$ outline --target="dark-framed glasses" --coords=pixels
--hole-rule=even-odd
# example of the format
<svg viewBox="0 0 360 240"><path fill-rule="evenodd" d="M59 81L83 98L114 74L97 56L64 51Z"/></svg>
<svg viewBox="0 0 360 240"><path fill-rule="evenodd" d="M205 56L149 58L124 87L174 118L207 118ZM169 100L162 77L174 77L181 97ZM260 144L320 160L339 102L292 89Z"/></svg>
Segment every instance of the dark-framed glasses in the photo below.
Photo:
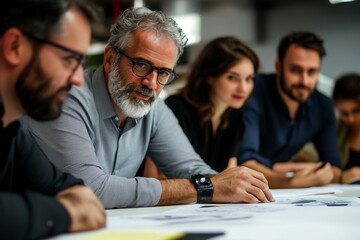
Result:
<svg viewBox="0 0 360 240"><path fill-rule="evenodd" d="M171 83L175 78L176 77L176 73L170 69L165 68L161 68L155 67L148 62L147 60L143 59L132 58L127 55L123 52L117 47L113 45L113 49L118 53L119 53L127 58L132 62L133 66L132 65L132 70L135 75L139 77L145 77L152 73L155 70L153 69L157 70L157 82L162 85L167 85Z"/></svg>
<svg viewBox="0 0 360 240"><path fill-rule="evenodd" d="M39 38L31 34L24 32L23 32L25 35L41 43L47 44L59 49L60 49L69 53L71 53L71 55L65 58L66 61L69 66L70 69L72 69L72 73L75 73L79 66L81 65L85 69L88 59L88 55L84 54L61 45L48 40Z"/></svg>

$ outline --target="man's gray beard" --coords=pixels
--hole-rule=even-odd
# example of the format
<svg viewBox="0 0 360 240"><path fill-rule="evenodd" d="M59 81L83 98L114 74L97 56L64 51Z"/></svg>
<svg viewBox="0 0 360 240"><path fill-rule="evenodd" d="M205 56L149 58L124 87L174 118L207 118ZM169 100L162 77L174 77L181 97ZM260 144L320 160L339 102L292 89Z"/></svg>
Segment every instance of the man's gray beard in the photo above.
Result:
<svg viewBox="0 0 360 240"><path fill-rule="evenodd" d="M113 100L126 116L133 118L140 118L146 115L150 110L153 103L157 97L156 92L144 86L142 87L136 87L135 85L131 84L127 86L124 84L125 80L120 73L118 64L114 64L111 66L111 70L109 74L108 90ZM136 98L131 99L130 95L134 90L138 91L143 94L151 97L147 101Z"/></svg>

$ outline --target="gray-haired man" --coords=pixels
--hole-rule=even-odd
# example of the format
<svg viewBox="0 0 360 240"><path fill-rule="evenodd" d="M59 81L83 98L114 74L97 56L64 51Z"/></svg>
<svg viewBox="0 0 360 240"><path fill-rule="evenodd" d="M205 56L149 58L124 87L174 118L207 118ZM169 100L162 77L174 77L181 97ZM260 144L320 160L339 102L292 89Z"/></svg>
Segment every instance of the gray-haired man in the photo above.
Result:
<svg viewBox="0 0 360 240"><path fill-rule="evenodd" d="M72 89L69 97L65 102L64 113L59 120L44 125L33 121L29 122L31 134L48 156L62 169L84 180L87 185L91 186L107 208L162 205L195 202L229 202L234 201L257 202L273 201L267 181L262 174L244 167L239 167L227 170L217 175L195 152L178 124L177 120L161 99L157 98L164 86L172 81L175 75L174 67L186 43L186 37L174 21L160 12L155 12L145 8L127 9L112 27L109 43L105 50L103 65L97 69L88 70L85 74L86 84L82 87ZM161 180L150 178L134 177L143 160L147 154L152 158L157 166L171 179ZM213 175L210 179L207 174Z"/></svg>

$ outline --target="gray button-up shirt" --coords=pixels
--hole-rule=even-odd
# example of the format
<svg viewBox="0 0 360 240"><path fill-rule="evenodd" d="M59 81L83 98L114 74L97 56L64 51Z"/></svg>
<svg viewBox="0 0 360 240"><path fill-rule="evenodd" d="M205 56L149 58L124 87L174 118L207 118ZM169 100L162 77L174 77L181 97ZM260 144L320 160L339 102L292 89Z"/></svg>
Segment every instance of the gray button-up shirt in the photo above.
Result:
<svg viewBox="0 0 360 240"><path fill-rule="evenodd" d="M85 84L80 87L73 87L66 98L63 108L63 114L56 121L38 122L26 117L24 124L24 131L31 135L51 161L60 169L84 180L85 184L91 187L103 203L105 208L113 208L143 206L152 206L157 204L161 196L161 183L156 179L152 178L134 177L143 160L148 153L160 170L170 178L188 178L193 174L216 174L196 153L180 127L176 118L172 112L161 99L157 99L149 112L145 117L138 119L127 118L123 130L119 129L120 120L112 104L107 90L103 65L97 69L92 69L85 72Z"/></svg>

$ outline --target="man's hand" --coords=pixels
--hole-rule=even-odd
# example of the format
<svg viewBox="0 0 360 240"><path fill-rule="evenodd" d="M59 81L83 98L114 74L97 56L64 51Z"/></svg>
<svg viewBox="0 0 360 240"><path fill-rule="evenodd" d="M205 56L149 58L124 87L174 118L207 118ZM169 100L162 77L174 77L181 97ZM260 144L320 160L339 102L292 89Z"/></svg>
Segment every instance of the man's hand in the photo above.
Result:
<svg viewBox="0 0 360 240"><path fill-rule="evenodd" d="M356 166L347 170L342 173L341 182L346 184L355 182L360 180L360 167L356 167Z"/></svg>
<svg viewBox="0 0 360 240"><path fill-rule="evenodd" d="M256 171L243 166L227 169L211 178L214 188L213 202L228 202L239 201L251 203L275 201L269 189L268 183L266 179L262 173Z"/></svg>
<svg viewBox="0 0 360 240"><path fill-rule="evenodd" d="M56 197L61 204L65 207L69 214L71 218L71 224L68 232L74 232L99 229L106 226L106 216L105 211L101 203L90 188L84 186L75 186L62 191L57 194Z"/></svg>
<svg viewBox="0 0 360 240"><path fill-rule="evenodd" d="M305 183L309 182L309 186L322 186L327 184L331 182L331 181L334 177L334 174L330 163L326 163L322 168L322 162L320 162L315 164L311 167L306 168L301 171L296 172L295 177L294 175L293 181L301 181Z"/></svg>
<svg viewBox="0 0 360 240"><path fill-rule="evenodd" d="M302 188L314 186L321 186L325 185L329 183L333 180L338 180L340 173L340 169L331 165L330 163L326 163L323 167L323 162L313 163L277 163L274 167L276 170L267 167L259 163L255 160L249 160L244 163L246 166L256 170L263 173L266 177L269 182L270 188ZM292 172L294 175L290 177L285 174L288 172Z"/></svg>
<svg viewBox="0 0 360 240"><path fill-rule="evenodd" d="M318 167L318 163L310 162L278 162L280 163L275 163L273 166L273 170L280 173L293 172L303 171L304 170L316 168L317 165Z"/></svg>

